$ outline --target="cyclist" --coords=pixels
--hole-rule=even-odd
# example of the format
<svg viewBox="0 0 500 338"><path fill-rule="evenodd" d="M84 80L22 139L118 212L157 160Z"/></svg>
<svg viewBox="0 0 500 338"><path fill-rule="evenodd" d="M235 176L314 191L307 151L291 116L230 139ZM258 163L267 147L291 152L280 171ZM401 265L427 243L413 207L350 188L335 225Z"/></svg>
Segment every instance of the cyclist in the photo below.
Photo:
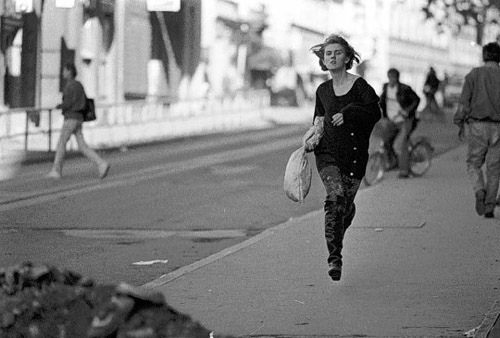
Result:
<svg viewBox="0 0 500 338"><path fill-rule="evenodd" d="M409 161L408 142L412 131L416 128L418 121L415 115L418 106L420 102L420 98L411 87L399 81L400 72L396 69L391 67L387 74L389 82L384 84L382 93L380 97L380 104L385 122L384 129L385 138L384 143L390 160L395 166L397 157L397 165L399 169L399 178L409 178Z"/></svg>

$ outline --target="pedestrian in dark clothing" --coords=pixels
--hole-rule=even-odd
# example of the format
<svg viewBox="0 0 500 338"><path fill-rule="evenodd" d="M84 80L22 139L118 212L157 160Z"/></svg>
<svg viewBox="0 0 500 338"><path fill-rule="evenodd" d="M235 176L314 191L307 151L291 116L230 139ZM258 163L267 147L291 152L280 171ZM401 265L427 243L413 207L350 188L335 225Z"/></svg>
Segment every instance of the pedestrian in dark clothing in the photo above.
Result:
<svg viewBox="0 0 500 338"><path fill-rule="evenodd" d="M75 65L70 63L63 67L63 77L67 81L63 92L63 99L62 103L56 107L61 109L64 117L64 121L57 147L54 161L52 169L46 176L47 178L60 179L62 174L63 165L67 142L74 133L79 149L83 154L97 165L100 179L105 177L109 171L110 165L105 161L93 150L86 143L82 133L83 116L83 112L86 107L86 95L83 87L81 83L75 79L77 73Z"/></svg>
<svg viewBox="0 0 500 338"><path fill-rule="evenodd" d="M332 280L337 281L341 279L343 238L355 215L355 208L354 199L366 170L370 134L375 124L382 117L378 103L379 99L374 90L363 78L348 72L352 67L354 61L359 62L359 55L349 43L342 37L338 35L331 35L321 44L312 47L312 51L320 58L319 62L322 70L329 71L332 78L324 82L317 87L313 127L304 135L303 142L306 151L314 151L317 169L326 190L325 213L325 236L329 254L327 260L329 268L328 273Z"/></svg>
<svg viewBox="0 0 500 338"><path fill-rule="evenodd" d="M454 117L454 123L460 127L460 136L465 129L468 148L466 160L467 170L475 196L475 206L477 214L489 218L494 218L494 210L500 177L500 66L500 45L494 42L483 46L482 53L484 64L480 67L474 68L466 75L457 111ZM485 183L482 167L486 165L485 173L486 179Z"/></svg>
<svg viewBox="0 0 500 338"><path fill-rule="evenodd" d="M399 81L400 72L396 69L390 68L387 74L389 82L384 84L382 93L380 99L380 104L386 123L384 123L385 133L384 143L390 158L396 160L391 162L396 162L399 169L399 178L405 178L409 177L409 157L408 144L411 133L416 127L417 124L416 111L420 102L419 96L415 93L411 87Z"/></svg>
<svg viewBox="0 0 500 338"><path fill-rule="evenodd" d="M424 85L424 92L426 99L426 106L423 110L435 115L439 115L441 111L438 105L436 100L435 95L439 88L440 82L433 67L430 67L429 71L426 78Z"/></svg>

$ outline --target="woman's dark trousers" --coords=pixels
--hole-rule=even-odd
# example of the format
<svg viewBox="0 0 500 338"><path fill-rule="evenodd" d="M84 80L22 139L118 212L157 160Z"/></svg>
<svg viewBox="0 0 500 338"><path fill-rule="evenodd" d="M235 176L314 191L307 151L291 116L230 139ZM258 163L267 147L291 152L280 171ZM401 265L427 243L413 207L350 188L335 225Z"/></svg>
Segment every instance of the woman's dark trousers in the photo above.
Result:
<svg viewBox="0 0 500 338"><path fill-rule="evenodd" d="M354 200L360 184L360 179L352 178L342 173L336 166L329 165L322 167L318 167L319 174L325 187L327 195L324 206L325 214L325 236L329 254L327 263L342 266L342 253L344 235L346 231L351 224L355 214L355 207Z"/></svg>

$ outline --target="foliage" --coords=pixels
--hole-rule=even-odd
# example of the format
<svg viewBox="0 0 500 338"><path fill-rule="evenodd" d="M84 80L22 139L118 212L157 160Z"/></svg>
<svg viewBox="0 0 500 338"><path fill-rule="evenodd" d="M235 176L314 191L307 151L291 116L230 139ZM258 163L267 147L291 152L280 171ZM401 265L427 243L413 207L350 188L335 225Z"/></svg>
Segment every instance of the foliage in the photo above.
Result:
<svg viewBox="0 0 500 338"><path fill-rule="evenodd" d="M469 25L476 28L476 42L482 45L483 34L485 25L490 24L498 24L498 15L491 15L492 13L497 14L500 9L500 0L427 0L422 9L428 19L434 20L438 26L438 30L442 30L446 26L457 32L463 27Z"/></svg>

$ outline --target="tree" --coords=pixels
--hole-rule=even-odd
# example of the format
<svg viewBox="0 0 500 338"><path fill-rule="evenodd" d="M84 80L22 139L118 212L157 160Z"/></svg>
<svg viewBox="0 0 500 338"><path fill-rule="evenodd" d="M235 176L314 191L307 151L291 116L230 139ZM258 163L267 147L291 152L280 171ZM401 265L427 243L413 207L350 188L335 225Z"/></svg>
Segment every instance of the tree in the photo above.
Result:
<svg viewBox="0 0 500 338"><path fill-rule="evenodd" d="M462 27L467 26L472 26L476 28L476 43L482 44L484 29L487 24L498 24L498 13L500 10L500 0L427 0L422 9L425 14L427 19L434 20L437 25L439 30L442 30L445 26L449 27L456 32L459 32Z"/></svg>

